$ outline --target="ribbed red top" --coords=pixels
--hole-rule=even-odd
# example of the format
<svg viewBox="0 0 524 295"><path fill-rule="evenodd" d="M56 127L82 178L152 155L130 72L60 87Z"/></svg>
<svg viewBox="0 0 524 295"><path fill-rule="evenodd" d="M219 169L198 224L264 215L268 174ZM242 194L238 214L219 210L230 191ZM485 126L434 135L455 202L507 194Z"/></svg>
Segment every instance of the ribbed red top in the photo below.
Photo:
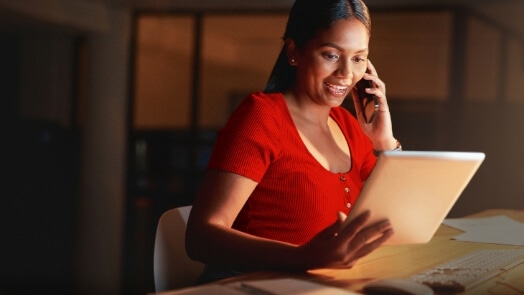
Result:
<svg viewBox="0 0 524 295"><path fill-rule="evenodd" d="M331 109L331 116L340 127L349 145L352 160L351 170L345 173L334 173L327 170L311 155L302 141L293 122L282 94L268 94L257 92L245 98L232 115L226 125L219 132L216 145L208 165L208 169L217 169L236 173L255 180L258 184L232 226L236 229L254 235L301 245L308 241L320 231L335 222L338 211L349 213L348 204L353 204L360 192L363 182L369 175L376 162L376 158L373 154L371 141L362 131L356 119L345 109L341 107Z"/></svg>

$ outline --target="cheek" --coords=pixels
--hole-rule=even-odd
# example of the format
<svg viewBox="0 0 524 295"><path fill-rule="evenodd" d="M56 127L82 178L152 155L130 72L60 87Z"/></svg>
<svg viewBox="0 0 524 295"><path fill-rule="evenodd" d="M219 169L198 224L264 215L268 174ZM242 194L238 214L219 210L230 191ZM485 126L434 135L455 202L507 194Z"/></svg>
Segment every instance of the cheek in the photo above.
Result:
<svg viewBox="0 0 524 295"><path fill-rule="evenodd" d="M313 63L311 68L317 76L323 77L327 77L337 72L337 67L336 63L322 62L320 62L316 61L318 62Z"/></svg>
<svg viewBox="0 0 524 295"><path fill-rule="evenodd" d="M365 74L366 70L367 69L365 65L359 65L355 67L353 74L355 78L357 81L363 78L364 74Z"/></svg>

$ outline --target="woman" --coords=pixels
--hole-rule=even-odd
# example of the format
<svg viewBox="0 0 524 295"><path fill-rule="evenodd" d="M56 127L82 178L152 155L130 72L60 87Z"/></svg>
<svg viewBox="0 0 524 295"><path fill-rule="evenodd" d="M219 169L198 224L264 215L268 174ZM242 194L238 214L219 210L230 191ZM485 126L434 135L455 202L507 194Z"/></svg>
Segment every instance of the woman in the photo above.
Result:
<svg viewBox="0 0 524 295"><path fill-rule="evenodd" d="M370 34L370 21L367 8L361 0L297 0L292 8L284 37L284 44L264 92L257 92L246 97L220 132L200 190L195 200L187 228L186 249L191 258L207 264L201 282L222 278L246 271L264 269L299 271L317 268L350 267L359 259L383 244L394 233L388 220L364 227L370 212L361 215L342 228L345 218L376 162L375 152L399 148L399 144L393 136L389 111L385 95L385 85L378 77L375 68L367 59ZM354 86L362 78L373 82L376 87L367 89L367 93L375 95L378 100L378 112L370 124L364 119ZM351 92L358 120L340 106Z"/></svg>

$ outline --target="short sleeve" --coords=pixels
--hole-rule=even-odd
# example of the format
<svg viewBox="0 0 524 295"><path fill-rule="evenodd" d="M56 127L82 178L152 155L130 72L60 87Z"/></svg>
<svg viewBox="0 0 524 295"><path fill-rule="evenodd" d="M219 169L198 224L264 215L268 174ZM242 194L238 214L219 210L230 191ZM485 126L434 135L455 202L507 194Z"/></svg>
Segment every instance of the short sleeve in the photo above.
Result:
<svg viewBox="0 0 524 295"><path fill-rule="evenodd" d="M233 113L224 127L219 131L216 143L208 165L208 169L216 169L231 172L245 176L259 182L272 161L277 157L280 149L280 136L279 127L284 111L275 101L275 98L261 92L257 92L246 97Z"/></svg>

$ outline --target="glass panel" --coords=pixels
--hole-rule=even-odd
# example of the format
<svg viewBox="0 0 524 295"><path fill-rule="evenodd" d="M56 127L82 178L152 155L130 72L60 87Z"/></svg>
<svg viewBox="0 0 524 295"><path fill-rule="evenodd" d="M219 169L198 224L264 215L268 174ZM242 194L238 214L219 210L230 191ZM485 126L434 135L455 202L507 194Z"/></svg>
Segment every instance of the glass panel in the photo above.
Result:
<svg viewBox="0 0 524 295"><path fill-rule="evenodd" d="M194 17L186 16L140 16L138 20L138 26L136 50L136 58L134 112L133 124L135 129L155 129L189 128L190 120L191 83L194 24Z"/></svg>
<svg viewBox="0 0 524 295"><path fill-rule="evenodd" d="M443 101L448 97L449 87L449 67L452 30L452 16L450 12L401 12L397 13L385 12L372 13L372 34L370 44L370 59L376 67L379 75L386 84L387 88L387 95L389 99L412 99L429 101Z"/></svg>
<svg viewBox="0 0 524 295"><path fill-rule="evenodd" d="M205 17L203 25L203 60L201 92L201 101L199 113L199 122L201 128L217 128L222 126L226 121L232 110L246 94L263 89L283 43L281 38L284 32L288 14L277 14L275 15L225 15Z"/></svg>
<svg viewBox="0 0 524 295"><path fill-rule="evenodd" d="M465 97L467 101L485 102L489 101L493 102L498 99L498 87L500 64L500 43L501 37L499 32L488 24L472 19L468 22L468 36L466 60L465 91Z"/></svg>
<svg viewBox="0 0 524 295"><path fill-rule="evenodd" d="M521 82L524 81L524 43L519 42L514 39L509 42L509 50L507 59L507 63L508 73L506 74L507 80L505 81L506 93L508 100L512 102L524 103L524 83Z"/></svg>

